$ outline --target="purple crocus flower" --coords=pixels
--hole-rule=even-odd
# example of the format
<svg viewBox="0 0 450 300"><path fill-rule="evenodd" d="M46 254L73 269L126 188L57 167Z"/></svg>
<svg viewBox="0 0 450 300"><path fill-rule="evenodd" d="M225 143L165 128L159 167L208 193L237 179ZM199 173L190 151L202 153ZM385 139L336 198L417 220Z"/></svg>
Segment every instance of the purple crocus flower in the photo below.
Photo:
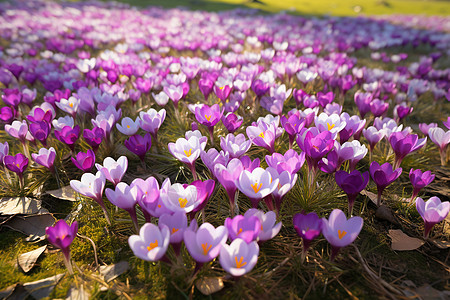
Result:
<svg viewBox="0 0 450 300"><path fill-rule="evenodd" d="M241 116L237 116L237 115L231 112L224 116L222 116L222 122L228 131L229 133L233 133L241 126L243 122L243 118Z"/></svg>
<svg viewBox="0 0 450 300"><path fill-rule="evenodd" d="M369 160L371 160L372 154L375 146L384 136L384 131L380 130L379 130L373 126L371 126L366 129L363 129L363 133L364 137L368 140L369 144L370 157Z"/></svg>
<svg viewBox="0 0 450 300"><path fill-rule="evenodd" d="M219 259L220 264L224 270L234 277L238 277L243 275L251 271L256 264L258 259L259 251L259 247L256 241L248 243L239 238L233 241L230 245L225 244L221 247Z"/></svg>
<svg viewBox="0 0 450 300"><path fill-rule="evenodd" d="M345 127L339 132L340 142L342 144L349 140L353 135L354 139L359 140L361 133L363 130L366 124L366 120L364 119L362 120L356 115L350 117L349 113L343 112L340 117L346 123Z"/></svg>
<svg viewBox="0 0 450 300"><path fill-rule="evenodd" d="M394 119L398 122L399 122L413 111L413 107L410 107L403 103L404 104L396 105L394 108Z"/></svg>
<svg viewBox="0 0 450 300"><path fill-rule="evenodd" d="M173 101L175 109L178 109L178 104L179 100L183 97L183 85L168 85L164 86L164 93L168 95L171 100Z"/></svg>
<svg viewBox="0 0 450 300"><path fill-rule="evenodd" d="M70 185L75 191L82 195L90 198L97 202L101 207L103 211L108 224L111 224L105 205L103 201L103 191L105 186L106 180L104 175L99 171L95 175L91 173L84 173L81 177L80 181L76 180L71 180Z"/></svg>
<svg viewBox="0 0 450 300"><path fill-rule="evenodd" d="M428 134L430 138L439 148L441 160L441 166L445 166L447 161L447 157L446 153L447 147L450 142L450 131L449 129L446 133L442 128L436 127L438 128L431 128L428 132Z"/></svg>
<svg viewBox="0 0 450 300"><path fill-rule="evenodd" d="M11 89L5 88L7 89L3 89L3 92L2 99L5 104L16 109L18 109L17 108L21 102L22 97L22 93L18 90L20 89Z"/></svg>
<svg viewBox="0 0 450 300"><path fill-rule="evenodd" d="M31 155L33 160L40 165L41 165L47 168L53 173L54 171L54 161L56 156L56 152L54 148L50 147L49 149L43 148L42 147L36 155L36 153L32 153Z"/></svg>
<svg viewBox="0 0 450 300"><path fill-rule="evenodd" d="M180 211L186 213L193 211L200 203L197 196L198 192L197 187L193 185L185 185L178 183L170 184L170 181L169 181L166 192L160 192L160 197L162 201L167 208L174 213Z"/></svg>
<svg viewBox="0 0 450 300"><path fill-rule="evenodd" d="M11 125L7 124L5 126L5 130L9 135L18 139L22 142L20 143L25 143L27 137L28 131L28 126L26 121L19 121L15 120L17 121L13 121Z"/></svg>
<svg viewBox="0 0 450 300"><path fill-rule="evenodd" d="M151 223L145 223L141 228L138 235L133 235L129 237L128 242L132 251L135 255L141 259L154 262L164 258L166 252L168 248L170 241L170 229L166 226L162 226L161 230L158 226Z"/></svg>
<svg viewBox="0 0 450 300"><path fill-rule="evenodd" d="M334 139L332 139L332 133L329 131L324 131L315 135L312 131L307 131L307 132L297 137L297 143L299 146L305 153L306 158L310 172L315 172L318 167L318 162L333 148L334 144Z"/></svg>
<svg viewBox="0 0 450 300"><path fill-rule="evenodd" d="M281 116L280 120L283 127L288 134L289 136L289 149L292 149L293 143L297 134L299 134L304 127L306 122L307 121L303 118L300 119L298 115L297 114L293 114L287 118L286 116Z"/></svg>
<svg viewBox="0 0 450 300"><path fill-rule="evenodd" d="M9 151L9 146L8 142L5 141L4 143L0 143L0 166L4 166L4 162L3 161L5 156L8 155Z"/></svg>
<svg viewBox="0 0 450 300"><path fill-rule="evenodd" d="M373 98L373 95L370 93L364 93L359 91L357 92L356 92L354 96L354 100L357 106L361 116L361 118L365 118L364 117L370 110L370 104Z"/></svg>
<svg viewBox="0 0 450 300"><path fill-rule="evenodd" d="M421 189L428 185L434 180L435 176L435 175L431 173L431 171L422 172L420 169L411 169L409 173L409 177L412 185L413 185L413 192L411 197L411 201L413 201L416 196L417 196Z"/></svg>
<svg viewBox="0 0 450 300"><path fill-rule="evenodd" d="M259 79L258 79L254 81L251 86L252 89L259 98L268 92L270 88L270 84Z"/></svg>
<svg viewBox="0 0 450 300"><path fill-rule="evenodd" d="M424 146L426 142L427 138L419 139L417 135L400 132L393 132L389 137L389 141L395 154L394 168L398 168L401 164L402 161L406 155L413 152L418 150ZM449 141L450 139L450 132L449 134Z"/></svg>
<svg viewBox="0 0 450 300"><path fill-rule="evenodd" d="M15 109L7 106L5 106L0 108L0 122L4 123L9 124L14 120L16 113Z"/></svg>
<svg viewBox="0 0 450 300"><path fill-rule="evenodd" d="M229 154L230 158L239 158L245 154L250 148L252 143L251 141L246 139L244 134L239 134L235 136L234 134L230 133L224 138L225 137L220 137L220 145L223 151L227 152Z"/></svg>
<svg viewBox="0 0 450 300"><path fill-rule="evenodd" d="M140 229L137 220L136 212L136 208L138 192L138 186L130 186L123 182L119 182L116 186L114 190L108 188L105 190L105 194L110 202L114 205L120 208L125 210L129 213L137 232Z"/></svg>
<svg viewBox="0 0 450 300"><path fill-rule="evenodd" d="M213 146L214 144L214 133L213 135L214 126L221 120L223 113L223 111L218 104L215 104L210 107L207 105L203 105L200 107L196 107L195 112L195 116L198 122L208 128L210 135L210 139Z"/></svg>
<svg viewBox="0 0 450 300"><path fill-rule="evenodd" d="M275 142L277 129L276 125L272 123L270 125L263 121L259 121L255 126L247 126L246 131L248 137L256 146L260 146L266 148L271 154L275 152Z"/></svg>
<svg viewBox="0 0 450 300"><path fill-rule="evenodd" d="M389 103L379 99L374 99L374 100L370 102L370 110L375 117L379 117L383 115L387 110L389 107Z"/></svg>
<svg viewBox="0 0 450 300"><path fill-rule="evenodd" d="M54 132L56 138L60 141L67 145L70 149L72 151L73 151L75 146L75 142L78 140L80 132L80 127L77 125L73 128L69 126L66 126L62 129L60 131L56 130Z"/></svg>
<svg viewBox="0 0 450 300"><path fill-rule="evenodd" d="M39 107L35 107L26 117L28 121L33 123L36 122L44 121L50 124L53 118L52 110L49 110L51 109L45 111L41 108Z"/></svg>
<svg viewBox="0 0 450 300"><path fill-rule="evenodd" d="M24 155L22 153L18 153L14 156L8 155L4 155L3 162L6 168L16 173L17 173L18 176L20 180L21 185L23 188L23 173L28 166L29 162L28 158Z"/></svg>
<svg viewBox="0 0 450 300"><path fill-rule="evenodd" d="M103 162L103 166L99 164L95 164L97 170L101 172L107 180L111 182L116 186L122 179L128 167L128 160L126 156L122 156L117 159L117 161L110 157L106 157Z"/></svg>
<svg viewBox="0 0 450 300"><path fill-rule="evenodd" d="M227 228L229 237L232 241L238 238L242 239L247 243L257 240L257 238L261 230L261 223L260 219L256 216L248 216L238 215L233 218L227 218L225 221L225 227Z"/></svg>
<svg viewBox="0 0 450 300"><path fill-rule="evenodd" d="M377 185L378 196L377 201L377 205L380 206L381 204L381 197L383 192L385 188L393 182L400 176L402 172L402 168L398 168L394 170L393 169L391 164L387 162L380 166L378 162L374 161L371 164L369 169L371 177Z"/></svg>
<svg viewBox="0 0 450 300"><path fill-rule="evenodd" d="M428 124L424 123L419 123L419 128L422 133L426 136L428 135L429 129L438 127L438 124L436 123L432 123Z"/></svg>
<svg viewBox="0 0 450 300"><path fill-rule="evenodd" d="M244 169L242 163L238 158L234 158L225 166L217 163L214 167L214 173L218 180L224 188L229 198L230 204L230 210L234 216L234 207L237 188L236 183L238 180L240 175Z"/></svg>
<svg viewBox="0 0 450 300"><path fill-rule="evenodd" d="M90 172L95 163L95 153L90 149L85 153L86 152L81 152L77 153L76 158L71 157L71 159L74 165L79 169L86 173L86 172Z"/></svg>
<svg viewBox="0 0 450 300"><path fill-rule="evenodd" d="M305 161L305 155L304 151L299 154L294 149L290 149L283 155L279 153L274 153L270 156L266 155L265 160L269 167L276 169L278 173L282 173L283 171L287 171L292 174L296 173L300 170L303 165Z"/></svg>
<svg viewBox="0 0 450 300"><path fill-rule="evenodd" d="M356 239L360 232L362 228L363 224L363 219L357 216L347 219L345 215L342 211L338 209L334 209L331 213L328 219L322 218L323 225L322 232L326 240L331 244L332 248L330 260L333 261L339 250L344 247L352 243Z"/></svg>
<svg viewBox="0 0 450 300"><path fill-rule="evenodd" d="M48 146L47 145L46 141L51 129L51 124L45 121L38 121L40 122L31 123L29 127L29 130L32 136L37 140L41 142L44 147Z"/></svg>
<svg viewBox="0 0 450 300"><path fill-rule="evenodd" d="M19 78L24 69L24 67L20 65L14 63L12 64L4 66L14 75L14 76L17 80L18 82L19 80Z"/></svg>
<svg viewBox="0 0 450 300"><path fill-rule="evenodd" d="M425 223L424 237L426 240L429 236L430 232L434 225L440 222L446 218L449 213L450 209L450 202L446 201L447 202L442 202L439 198L434 196L430 198L427 202L424 202L422 198L418 197L416 200L416 208L420 215L423 219Z"/></svg>
<svg viewBox="0 0 450 300"><path fill-rule="evenodd" d="M189 254L193 257L195 261L201 265L212 260L218 256L223 245L225 245L228 237L228 229L224 226L220 226L216 228L209 223L204 223L195 231L189 228L184 231L184 241Z"/></svg>
<svg viewBox="0 0 450 300"><path fill-rule="evenodd" d="M203 162L210 171L211 174L214 179L216 178L214 171L214 167L218 164L223 165L227 165L229 160L229 154L223 151L218 151L214 148L212 148L207 151L208 152L202 151L200 155Z"/></svg>
<svg viewBox="0 0 450 300"><path fill-rule="evenodd" d="M94 127L92 130L88 129L84 129L83 132L83 137L87 143L91 146L92 150L96 153L102 141L105 136L104 130L102 128L98 127Z"/></svg>
<svg viewBox="0 0 450 300"><path fill-rule="evenodd" d="M76 220L69 226L64 219L57 221L54 226L48 227L47 226L45 230L48 241L56 247L61 249L64 256L64 261L68 269L70 274L73 274L73 270L70 261L70 246L77 234L78 230L78 224Z"/></svg>
<svg viewBox="0 0 450 300"><path fill-rule="evenodd" d="M157 134L160 127L164 121L166 116L166 110L164 109L159 110L161 111L155 111L157 110L151 108L146 112L140 112L139 117L140 117L139 124L142 129L150 133L152 136L154 142L157 143Z"/></svg>
<svg viewBox="0 0 450 300"><path fill-rule="evenodd" d="M255 160L251 160L250 157L249 157L245 155L240 158L240 160L242 163L244 170L246 170L250 172L252 172L255 168L260 167L260 159L258 158L253 159Z"/></svg>
<svg viewBox="0 0 450 300"><path fill-rule="evenodd" d="M444 121L443 124L446 128L450 130L450 115L447 119L447 121ZM450 91L449 94L450 96Z"/></svg>
<svg viewBox="0 0 450 300"><path fill-rule="evenodd" d="M279 214L284 196L293 188L297 180L297 174L292 174L287 171L282 171L280 174L275 168L268 167L267 169L270 173L272 177L272 180L278 180L278 183L276 187L273 191L271 195L273 197L267 196L265 197L265 201L267 205L270 210L274 210L271 199L272 197L275 202L275 207L277 214Z"/></svg>
<svg viewBox="0 0 450 300"><path fill-rule="evenodd" d="M134 121L130 118L129 117L125 117L124 119L123 117L121 124L117 123L116 122L116 127L119 132L125 135L132 136L136 134L139 129L139 123L140 119L138 116Z"/></svg>
<svg viewBox="0 0 450 300"><path fill-rule="evenodd" d="M148 132L143 138L141 135L134 135L128 138L124 143L127 149L138 156L143 163L145 158L146 153L150 150L152 144L151 141L151 136Z"/></svg>
<svg viewBox="0 0 450 300"><path fill-rule="evenodd" d="M352 214L354 202L357 196L367 185L369 181L369 172L365 172L361 174L358 170L355 170L349 173L342 171L337 171L335 174L335 178L337 185L348 195L348 200L349 216L353 215Z"/></svg>
<svg viewBox="0 0 450 300"><path fill-rule="evenodd" d="M312 212L307 214L301 213L295 214L293 218L294 229L295 229L298 235L302 238L303 243L302 258L302 262L310 246L311 242L321 234L323 223L322 221L315 212Z"/></svg>
<svg viewBox="0 0 450 300"><path fill-rule="evenodd" d="M259 201L267 196L273 192L277 187L279 182L279 178L273 178L269 170L258 167L252 171L244 170L240 173L239 179L236 183L237 188L251 200L252 206L253 208L257 208Z"/></svg>
<svg viewBox="0 0 450 300"><path fill-rule="evenodd" d="M219 99L223 101L221 102L225 102L231 92L231 86L227 85L222 86L218 86L217 83L216 83L213 88L214 92Z"/></svg>
<svg viewBox="0 0 450 300"><path fill-rule="evenodd" d="M197 206L193 210L191 213L191 219L194 219L196 211L197 212L203 210L214 191L215 185L215 181L211 179L209 179L204 181L198 180L191 182L193 183L188 184L197 188ZM188 186L188 185L185 185L185 187Z"/></svg>
<svg viewBox="0 0 450 300"><path fill-rule="evenodd" d="M212 92L214 84L214 81L209 78L201 78L198 83L199 87L199 89L204 96L205 98L205 100L207 100L210 93Z"/></svg>

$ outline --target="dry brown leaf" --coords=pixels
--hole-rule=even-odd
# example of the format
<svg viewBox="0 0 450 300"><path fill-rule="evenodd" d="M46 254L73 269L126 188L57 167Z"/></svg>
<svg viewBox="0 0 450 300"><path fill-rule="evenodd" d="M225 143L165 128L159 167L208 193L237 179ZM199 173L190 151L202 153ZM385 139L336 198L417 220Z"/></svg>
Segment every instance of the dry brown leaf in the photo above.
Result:
<svg viewBox="0 0 450 300"><path fill-rule="evenodd" d="M195 285L200 292L205 295L210 295L223 289L224 287L223 279L219 277L211 277L209 278L202 278L196 281Z"/></svg>
<svg viewBox="0 0 450 300"><path fill-rule="evenodd" d="M41 247L26 253L22 254L18 257L18 263L22 270L26 273L32 269L40 255L44 252L47 247L47 245Z"/></svg>
<svg viewBox="0 0 450 300"><path fill-rule="evenodd" d="M77 198L77 194L70 186L66 186L59 189L45 192L55 198L63 200L72 201L74 202L79 200Z"/></svg>
<svg viewBox="0 0 450 300"><path fill-rule="evenodd" d="M23 216L15 216L3 225L14 230L28 235L26 239L28 241L39 241L45 239L45 228L54 224L55 220L52 214L39 214L41 215Z"/></svg>
<svg viewBox="0 0 450 300"><path fill-rule="evenodd" d="M418 249L420 247L425 243L424 241L417 238L414 238L410 237L404 233L400 230L389 230L388 236L391 238L392 242L391 249L397 251L405 251Z"/></svg>
<svg viewBox="0 0 450 300"><path fill-rule="evenodd" d="M129 263L125 261L124 261L119 262L119 263L107 266L100 266L100 273L103 277L106 282L109 282L124 273L129 269Z"/></svg>
<svg viewBox="0 0 450 300"><path fill-rule="evenodd" d="M372 202L373 203L376 205L377 205L377 194L370 192L366 190L363 190L359 193L361 194L368 197Z"/></svg>
<svg viewBox="0 0 450 300"><path fill-rule="evenodd" d="M0 291L0 299L26 299L29 295L29 294L22 284L18 283L15 284L10 286Z"/></svg>
<svg viewBox="0 0 450 300"><path fill-rule="evenodd" d="M36 299L41 299L49 296L49 295L55 286L64 275L65 274L58 274L56 275L51 277L36 281L23 284L24 288L30 293L30 295Z"/></svg>
<svg viewBox="0 0 450 300"><path fill-rule="evenodd" d="M8 215L19 214L34 214L38 213L41 208L41 201L39 200L26 197L5 197L0 199L0 214Z"/></svg>

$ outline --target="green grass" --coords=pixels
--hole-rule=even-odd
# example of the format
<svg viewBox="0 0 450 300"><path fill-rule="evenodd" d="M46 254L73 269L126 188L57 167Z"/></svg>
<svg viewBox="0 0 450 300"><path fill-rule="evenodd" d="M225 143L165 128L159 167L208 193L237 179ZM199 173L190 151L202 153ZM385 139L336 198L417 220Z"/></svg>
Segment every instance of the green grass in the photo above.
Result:
<svg viewBox="0 0 450 300"><path fill-rule="evenodd" d="M254 3L250 0L175 0L121 0L118 2L123 2L142 7L153 5L159 6L170 7L184 6L193 9L212 11L225 10L232 9L238 7L246 7L257 8L269 12L277 12L286 10L290 12L309 15L321 15L325 14L339 16L356 16L360 14L371 15L394 14L411 14L440 15L444 16L450 14L450 3L446 1L408 0L343 0L339 1L333 0L260 0L264 4Z"/></svg>

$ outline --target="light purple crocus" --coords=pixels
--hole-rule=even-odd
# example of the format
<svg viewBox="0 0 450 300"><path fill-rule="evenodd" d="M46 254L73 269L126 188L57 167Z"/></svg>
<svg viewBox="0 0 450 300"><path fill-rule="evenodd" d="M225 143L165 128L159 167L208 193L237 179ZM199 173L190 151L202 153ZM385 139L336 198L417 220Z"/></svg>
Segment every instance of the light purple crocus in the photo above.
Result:
<svg viewBox="0 0 450 300"><path fill-rule="evenodd" d="M187 218L186 213L182 211L179 211L172 214L164 214L160 216L158 221L158 225L160 229L164 226L168 227L170 231L170 242L178 254L180 249L180 244L183 240L183 236L185 231L188 227L188 222Z"/></svg>
<svg viewBox="0 0 450 300"><path fill-rule="evenodd" d="M234 210L235 200L237 188L236 182L237 182L244 168L241 161L235 157L234 159L230 160L226 166L217 163L214 167L214 173L221 184L224 188L229 198L230 204L230 209L232 213L232 216L234 216Z"/></svg>
<svg viewBox="0 0 450 300"><path fill-rule="evenodd" d="M246 131L247 135L253 144L266 148L271 154L275 152L275 142L277 129L274 123L269 125L265 121L260 121L254 126L247 126Z"/></svg>
<svg viewBox="0 0 450 300"><path fill-rule="evenodd" d="M145 223L141 228L138 235L133 235L129 237L128 242L133 253L139 258L148 261L154 262L164 258L166 252L168 248L170 241L170 231L168 227L163 225L161 229L159 227L151 223Z"/></svg>
<svg viewBox="0 0 450 300"><path fill-rule="evenodd" d="M264 242L271 239L276 236L279 232L281 228L282 224L281 222L276 223L276 218L277 220L276 214L272 211L265 213L261 210L252 208L245 212L244 217L248 218L252 216L256 216L260 220L261 226L261 230L258 235L258 241Z"/></svg>
<svg viewBox="0 0 450 300"><path fill-rule="evenodd" d="M198 180L191 182L193 183L188 184L197 188L197 205L192 211L190 214L191 219L194 219L195 215L195 213L204 209L208 201L212 195L214 191L215 185L215 181L211 179L209 179L204 181ZM184 186L185 187L189 186L186 183Z"/></svg>
<svg viewBox="0 0 450 300"><path fill-rule="evenodd" d="M23 178L23 173L28 166L29 162L28 158L24 155L22 153L18 153L14 156L10 155L5 155L3 159L4 166L11 171L15 172L18 176L20 181L21 187L22 189L24 185Z"/></svg>
<svg viewBox="0 0 450 300"><path fill-rule="evenodd" d="M75 191L82 195L90 198L97 202L101 207L103 211L108 224L111 224L106 207L103 201L103 193L105 186L106 180L104 175L99 171L95 175L91 173L84 173L81 177L80 181L76 180L71 180L70 185Z"/></svg>
<svg viewBox="0 0 450 300"><path fill-rule="evenodd" d="M101 172L107 180L111 182L116 186L122 179L128 167L128 160L126 156L121 156L117 161L110 157L106 157L103 162L103 165L95 164L97 170Z"/></svg>
<svg viewBox="0 0 450 300"><path fill-rule="evenodd" d="M298 114L293 114L287 117L282 115L280 120L283 127L288 134L289 136L289 149L292 149L295 139L296 135L300 133L303 128L304 128L306 123L306 119L304 118L300 118Z"/></svg>
<svg viewBox="0 0 450 300"><path fill-rule="evenodd" d="M275 202L275 207L277 214L279 214L284 196L293 188L297 180L297 173L292 174L287 171L282 171L280 174L275 168L269 167L265 170L269 171L272 177L272 180L278 180L278 184L271 194L271 195ZM274 210L274 208L269 197L265 197L266 204L270 210Z"/></svg>
<svg viewBox="0 0 450 300"><path fill-rule="evenodd" d="M304 151L299 154L294 149L290 149L283 155L279 153L274 153L270 156L266 155L265 160L269 167L276 169L278 173L282 173L283 171L287 171L292 174L296 173L300 170L303 165L305 161L305 155Z"/></svg>
<svg viewBox="0 0 450 300"><path fill-rule="evenodd" d="M71 159L73 163L76 167L84 172L90 172L95 163L95 153L90 149L89 148L85 154L85 152L81 152L77 153L76 158L71 157Z"/></svg>
<svg viewBox="0 0 450 300"><path fill-rule="evenodd" d="M8 142L5 141L4 143L0 143L0 166L4 166L3 161L4 157L9 154L9 146Z"/></svg>
<svg viewBox="0 0 450 300"><path fill-rule="evenodd" d="M299 213L294 215L293 220L294 229L295 229L297 233L302 239L303 244L302 255L302 261L303 261L310 246L311 242L321 234L323 225L322 221L315 212L312 212L307 214L303 213Z"/></svg>
<svg viewBox="0 0 450 300"><path fill-rule="evenodd" d="M409 177L412 185L413 187L413 192L411 197L411 201L413 201L416 196L417 196L421 189L428 185L434 180L435 176L435 175L431 173L431 171L422 172L420 169L411 169L409 173Z"/></svg>
<svg viewBox="0 0 450 300"><path fill-rule="evenodd" d="M161 111L156 111L156 110L152 108L145 112L140 112L139 117L140 117L139 124L140 127L151 134L154 142L157 143L157 135L158 131L165 119L166 115L166 110L164 109L159 110Z"/></svg>
<svg viewBox="0 0 450 300"><path fill-rule="evenodd" d="M167 192L163 193L160 193L160 197L165 206L174 213L180 211L186 213L193 211L199 204L197 194L198 192L196 187L191 185L186 186L186 187L179 183L170 184L167 188Z"/></svg>
<svg viewBox="0 0 450 300"><path fill-rule="evenodd" d="M230 240L234 240L238 238L243 239L247 243L257 240L257 238L261 230L261 222L257 216L248 216L238 215L233 218L227 218L225 221L225 226L228 230L228 233Z"/></svg>
<svg viewBox="0 0 450 300"><path fill-rule="evenodd" d="M246 139L244 134L239 134L235 136L234 134L230 133L225 137L220 137L220 145L222 149L223 150L229 154L230 158L239 158L245 154L250 148L252 143L251 141Z"/></svg>
<svg viewBox="0 0 450 300"><path fill-rule="evenodd" d="M222 247L226 243L228 236L228 229L224 226L220 226L216 228L209 223L204 223L195 231L189 228L185 230L184 235L184 241L187 249L189 253L194 259L197 263L201 265L212 260L218 256Z"/></svg>
<svg viewBox="0 0 450 300"><path fill-rule="evenodd" d="M258 167L252 171L244 170L240 173L239 179L236 183L237 188L251 200L252 206L253 208L257 208L259 201L273 192L277 188L279 181L277 178L273 178L270 172L262 168Z"/></svg>
<svg viewBox="0 0 450 300"><path fill-rule="evenodd" d="M211 106L211 107L207 105L203 105L200 107L196 107L195 112L195 116L198 122L208 128L210 135L210 139L213 146L214 144L214 133L213 135L214 126L221 120L223 113L223 109L217 104L215 104Z"/></svg>
<svg viewBox="0 0 450 300"><path fill-rule="evenodd" d="M41 165L47 168L53 173L54 171L54 161L56 157L56 152L54 148L50 147L49 149L43 148L42 147L36 155L36 153L32 153L31 155L33 160L40 165Z"/></svg>
<svg viewBox="0 0 450 300"><path fill-rule="evenodd" d="M11 125L7 124L5 126L5 130L9 135L18 139L22 142L20 143L25 143L27 134L28 132L28 126L26 121L20 121L14 120Z"/></svg>
<svg viewBox="0 0 450 300"><path fill-rule="evenodd" d="M229 154L226 152L222 151L218 151L214 148L210 148L207 152L203 151L201 152L200 156L203 162L210 171L213 179L217 178L216 177L214 172L214 168L217 164L224 165L224 166L228 164L229 158Z"/></svg>
<svg viewBox="0 0 450 300"><path fill-rule="evenodd" d="M450 130L449 130L445 132L442 128L436 127L437 128L433 128L429 129L428 134L430 138L439 148L441 160L441 165L445 167L447 160L447 154L446 156L447 147L450 142Z"/></svg>
<svg viewBox="0 0 450 300"><path fill-rule="evenodd" d="M364 137L368 140L369 144L369 151L370 155L369 160L371 160L372 154L375 146L384 136L384 131L380 130L373 126L371 126L366 129L363 129L363 133Z"/></svg>
<svg viewBox="0 0 450 300"><path fill-rule="evenodd" d="M70 274L73 274L73 270L70 261L70 246L77 234L78 230L78 224L76 220L69 226L65 220L61 219L52 226L45 229L47 240L56 247L61 249L64 256L64 261L68 270Z"/></svg>
<svg viewBox="0 0 450 300"><path fill-rule="evenodd" d="M423 219L425 223L424 236L425 239L428 239L430 232L434 225L440 222L446 218L449 213L450 209L450 202L446 201L447 202L442 202L438 197L434 196L429 199L428 201L424 202L422 198L418 197L416 200L416 208L420 215Z"/></svg>
<svg viewBox="0 0 450 300"><path fill-rule="evenodd" d="M366 120L364 119L361 120L357 115L350 116L348 113L345 112L340 115L341 119L345 121L346 124L344 128L340 131L339 130L340 143L342 144L349 140L353 135L354 139L359 140L361 133L363 130L366 124Z"/></svg>
<svg viewBox="0 0 450 300"><path fill-rule="evenodd" d="M438 124L436 123L432 123L428 124L424 123L419 123L419 128L422 133L426 136L428 135L429 129L438 127Z"/></svg>
<svg viewBox="0 0 450 300"><path fill-rule="evenodd" d="M374 161L371 164L369 169L372 180L373 179L377 186L378 195L377 200L377 205L380 206L381 204L381 197L383 192L385 188L393 182L400 176L402 172L402 168L398 168L394 170L391 164L387 162L380 166L378 162Z"/></svg>
<svg viewBox="0 0 450 300"><path fill-rule="evenodd" d="M427 137L419 139L417 135L411 134L406 134L402 132L393 132L389 137L389 141L394 152L395 156L394 168L398 168L401 164L402 161L408 154L418 150L423 147L426 143ZM449 142L450 140L450 131L449 133Z"/></svg>
<svg viewBox="0 0 450 300"><path fill-rule="evenodd" d="M230 245L225 244L221 247L219 259L220 264L225 271L234 277L238 277L243 275L251 271L256 264L258 259L259 251L259 247L256 241L248 243L239 238L233 241Z"/></svg>
<svg viewBox="0 0 450 300"><path fill-rule="evenodd" d="M115 190L108 188L105 190L105 194L109 201L114 205L120 208L125 210L129 213L137 233L139 230L139 226L137 220L136 212L136 208L138 193L138 189L137 185L131 186L123 182L119 182L115 187Z"/></svg>
<svg viewBox="0 0 450 300"><path fill-rule="evenodd" d="M363 224L363 219L357 216L347 219L345 215L342 211L338 209L334 209L331 213L328 219L324 218L322 219L323 225L322 232L326 240L331 244L332 248L330 259L332 262L336 256L341 248L345 247L350 244L356 239L360 232L362 228Z"/></svg>
<svg viewBox="0 0 450 300"><path fill-rule="evenodd" d="M121 133L125 135L132 136L136 134L139 129L140 119L138 116L134 121L130 118L129 117L125 117L124 119L123 117L121 124L117 123L116 126L117 130Z"/></svg>

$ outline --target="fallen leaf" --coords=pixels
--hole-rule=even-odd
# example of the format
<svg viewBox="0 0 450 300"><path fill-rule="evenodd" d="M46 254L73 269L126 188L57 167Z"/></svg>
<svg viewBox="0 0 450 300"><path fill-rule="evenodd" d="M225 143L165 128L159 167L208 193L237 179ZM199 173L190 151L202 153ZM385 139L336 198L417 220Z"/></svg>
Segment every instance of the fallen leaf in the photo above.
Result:
<svg viewBox="0 0 450 300"><path fill-rule="evenodd" d="M5 288L5 289L0 291L0 299L25 299L29 295L25 288L24 288L22 284L18 283Z"/></svg>
<svg viewBox="0 0 450 300"><path fill-rule="evenodd" d="M54 224L55 220L52 214L39 214L41 215L23 216L16 216L4 224L4 226L11 228L11 229L28 235L26 239L28 241L39 241L45 239L45 228Z"/></svg>
<svg viewBox="0 0 450 300"><path fill-rule="evenodd" d="M417 249L422 246L425 242L421 239L415 238L410 237L404 233L400 230L389 230L388 236L391 238L392 242L391 249L397 251L402 251L413 250Z"/></svg>
<svg viewBox="0 0 450 300"><path fill-rule="evenodd" d="M450 248L450 243L449 241L437 240L429 240L439 248L441 249L445 249Z"/></svg>
<svg viewBox="0 0 450 300"><path fill-rule="evenodd" d="M426 300L442 300L449 299L450 293L447 291L440 291L427 284L424 285L416 289L416 293L420 295L421 299Z"/></svg>
<svg viewBox="0 0 450 300"><path fill-rule="evenodd" d="M129 269L129 263L125 261L124 261L119 262L119 263L107 266L100 266L100 273L103 277L106 282L109 282L124 273Z"/></svg>
<svg viewBox="0 0 450 300"><path fill-rule="evenodd" d="M89 300L90 298L90 294L89 292L84 285L85 284L80 284L78 287L74 285L72 285L66 297L66 300L68 299L71 300Z"/></svg>
<svg viewBox="0 0 450 300"><path fill-rule="evenodd" d="M377 205L377 194L370 192L366 190L362 190L360 193L363 195L368 197L372 202L373 203L376 205Z"/></svg>
<svg viewBox="0 0 450 300"><path fill-rule="evenodd" d="M224 288L224 284L222 278L218 277L210 277L208 278L202 278L196 281L195 285L200 292L205 295L210 295L214 293L219 291Z"/></svg>
<svg viewBox="0 0 450 300"><path fill-rule="evenodd" d="M40 255L44 252L47 247L47 245L41 247L26 253L22 254L18 257L18 263L22 270L26 273L32 269Z"/></svg>
<svg viewBox="0 0 450 300"><path fill-rule="evenodd" d="M62 274L58 274L54 276L40 280L23 284L24 288L27 290L30 295L36 299L41 299L49 296L51 292L55 286L64 275L63 272Z"/></svg>
<svg viewBox="0 0 450 300"><path fill-rule="evenodd" d="M41 208L41 201L39 200L26 197L5 197L0 200L0 214L8 215L19 214L34 214L38 213Z"/></svg>
<svg viewBox="0 0 450 300"><path fill-rule="evenodd" d="M70 186L66 186L59 189L45 192L55 198L63 200L72 201L74 202L79 200L77 198L77 194Z"/></svg>

